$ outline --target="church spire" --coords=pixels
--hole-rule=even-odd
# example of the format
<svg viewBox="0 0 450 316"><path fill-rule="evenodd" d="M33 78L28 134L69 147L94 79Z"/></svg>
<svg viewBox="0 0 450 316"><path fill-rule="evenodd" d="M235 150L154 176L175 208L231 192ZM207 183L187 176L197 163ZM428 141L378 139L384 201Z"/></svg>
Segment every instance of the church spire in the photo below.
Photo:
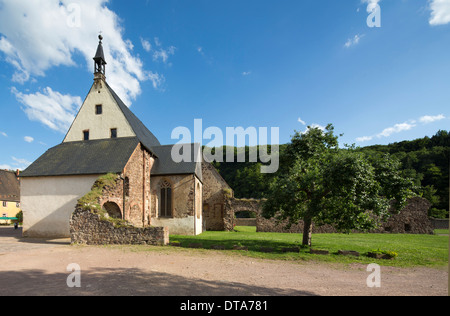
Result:
<svg viewBox="0 0 450 316"><path fill-rule="evenodd" d="M95 78L102 77L104 80L105 74L105 65L107 64L105 60L102 43L103 38L102 35L99 35L99 43L95 57L93 58L95 63L94 65L95 67L94 72Z"/></svg>

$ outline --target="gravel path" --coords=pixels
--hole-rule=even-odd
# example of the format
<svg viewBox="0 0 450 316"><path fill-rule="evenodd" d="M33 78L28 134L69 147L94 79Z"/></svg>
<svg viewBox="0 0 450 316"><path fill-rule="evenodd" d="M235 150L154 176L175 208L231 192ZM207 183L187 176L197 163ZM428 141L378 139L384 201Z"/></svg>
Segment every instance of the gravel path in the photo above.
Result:
<svg viewBox="0 0 450 316"><path fill-rule="evenodd" d="M300 296L317 295L340 296L360 295L365 296L387 296L391 295L408 296L448 296L448 273L446 269L411 268L407 269L388 267L381 267L381 288L368 288L366 281L370 273L366 271L366 266L360 265L345 266L338 264L322 264L264 260L226 254L219 251L204 251L170 248L156 248L130 247L106 247L72 246L67 244L68 240L47 241L37 240L23 240L0 227L0 283L2 287L1 295L113 295L190 296ZM74 262L80 267L81 287L72 289L67 286L67 279L71 272L67 272L67 266Z"/></svg>

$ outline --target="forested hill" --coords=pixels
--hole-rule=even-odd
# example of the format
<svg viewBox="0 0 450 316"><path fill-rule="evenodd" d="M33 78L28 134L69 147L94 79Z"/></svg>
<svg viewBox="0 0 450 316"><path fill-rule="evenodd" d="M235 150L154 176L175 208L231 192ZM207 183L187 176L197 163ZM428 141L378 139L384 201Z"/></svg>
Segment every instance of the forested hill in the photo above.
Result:
<svg viewBox="0 0 450 316"><path fill-rule="evenodd" d="M401 161L404 175L413 179L416 185L421 188L417 192L432 202L432 210L430 215L437 217L443 217L448 216L449 202L449 178L450 144L450 132L446 131L440 131L432 137L426 137L410 141L406 141L385 145L378 145L365 147L357 149L368 155L375 157L388 153ZM268 190L270 181L278 174L260 174L261 163L236 163L224 162L220 163L214 162L214 165L222 176L233 189L237 198L263 198ZM283 152L287 145L282 145L280 148L280 160L282 165L283 159ZM248 154L248 147L246 151Z"/></svg>

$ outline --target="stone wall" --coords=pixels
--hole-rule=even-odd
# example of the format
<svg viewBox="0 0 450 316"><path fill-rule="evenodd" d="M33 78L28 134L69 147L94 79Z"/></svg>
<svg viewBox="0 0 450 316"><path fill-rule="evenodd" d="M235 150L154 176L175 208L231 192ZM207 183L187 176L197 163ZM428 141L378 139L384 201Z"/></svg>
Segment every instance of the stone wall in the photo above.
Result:
<svg viewBox="0 0 450 316"><path fill-rule="evenodd" d="M146 149L145 150L140 143L128 162L125 168L122 176L127 182L128 187L124 194L125 200L125 219L131 222L134 226L143 227L150 224L150 171L153 165L154 161Z"/></svg>
<svg viewBox="0 0 450 316"><path fill-rule="evenodd" d="M398 214L392 215L391 218L378 229L370 231L370 233L398 233L421 234L433 234L433 226L428 217L428 211L431 205L426 199L417 197L409 200L407 206ZM303 233L303 222L301 221L287 229L287 221L283 221L279 222L275 219L266 219L261 216L261 209L262 205L260 200L230 199L226 203L226 216L224 220L226 224L226 230L232 230L237 221L234 217L234 213L240 211L254 211L257 215L256 222L257 232ZM313 225L313 233L337 233L336 229L330 225L319 226Z"/></svg>
<svg viewBox="0 0 450 316"><path fill-rule="evenodd" d="M432 225L434 229L449 229L449 219L438 219L432 218L431 221Z"/></svg>
<svg viewBox="0 0 450 316"><path fill-rule="evenodd" d="M399 214L393 215L386 223L385 222L379 230L370 231L374 233L398 233L421 234L433 234L433 227L431 222L428 217L428 211L432 205L427 199L416 197L409 200L407 205Z"/></svg>
<svg viewBox="0 0 450 316"><path fill-rule="evenodd" d="M98 203L103 207L107 203L115 203L121 211L121 218L128 221L137 227L149 226L150 222L150 171L154 163L154 159L139 143L123 171L123 173L118 178L114 187L105 187Z"/></svg>
<svg viewBox="0 0 450 316"><path fill-rule="evenodd" d="M256 218L236 218L235 221L236 226L256 226Z"/></svg>
<svg viewBox="0 0 450 316"><path fill-rule="evenodd" d="M169 231L167 227L151 227L141 228L130 226L126 226L116 225L112 222L102 219L100 215L88 210L77 209L72 215L70 222L70 230L71 242L74 244L101 245L108 244L135 245L155 245L162 246L169 244Z"/></svg>
<svg viewBox="0 0 450 316"><path fill-rule="evenodd" d="M256 213L256 224L258 228L258 222L261 218L261 200L251 199L243 199L227 198L225 203L224 226L224 230L229 231L233 230L234 226L238 223L236 222L235 213L241 211L247 211Z"/></svg>
<svg viewBox="0 0 450 316"><path fill-rule="evenodd" d="M224 217L226 217L225 202L228 197L233 197L233 192L231 188L210 163L204 162L202 164L203 190L203 213L205 230L212 231L221 231L226 230L225 228Z"/></svg>

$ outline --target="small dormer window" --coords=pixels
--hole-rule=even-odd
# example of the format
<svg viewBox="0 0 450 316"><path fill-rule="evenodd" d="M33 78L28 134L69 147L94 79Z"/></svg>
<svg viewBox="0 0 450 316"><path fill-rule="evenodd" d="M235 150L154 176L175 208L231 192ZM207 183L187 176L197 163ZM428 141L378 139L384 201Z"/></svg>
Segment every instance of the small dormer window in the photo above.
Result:
<svg viewBox="0 0 450 316"><path fill-rule="evenodd" d="M95 111L96 115L101 115L102 113L102 105L100 104L98 105L96 105Z"/></svg>
<svg viewBox="0 0 450 316"><path fill-rule="evenodd" d="M88 141L89 139L89 130L85 130L84 132L83 130L83 139L84 141Z"/></svg>
<svg viewBox="0 0 450 316"><path fill-rule="evenodd" d="M112 128L111 131L111 138L117 138L117 128Z"/></svg>

